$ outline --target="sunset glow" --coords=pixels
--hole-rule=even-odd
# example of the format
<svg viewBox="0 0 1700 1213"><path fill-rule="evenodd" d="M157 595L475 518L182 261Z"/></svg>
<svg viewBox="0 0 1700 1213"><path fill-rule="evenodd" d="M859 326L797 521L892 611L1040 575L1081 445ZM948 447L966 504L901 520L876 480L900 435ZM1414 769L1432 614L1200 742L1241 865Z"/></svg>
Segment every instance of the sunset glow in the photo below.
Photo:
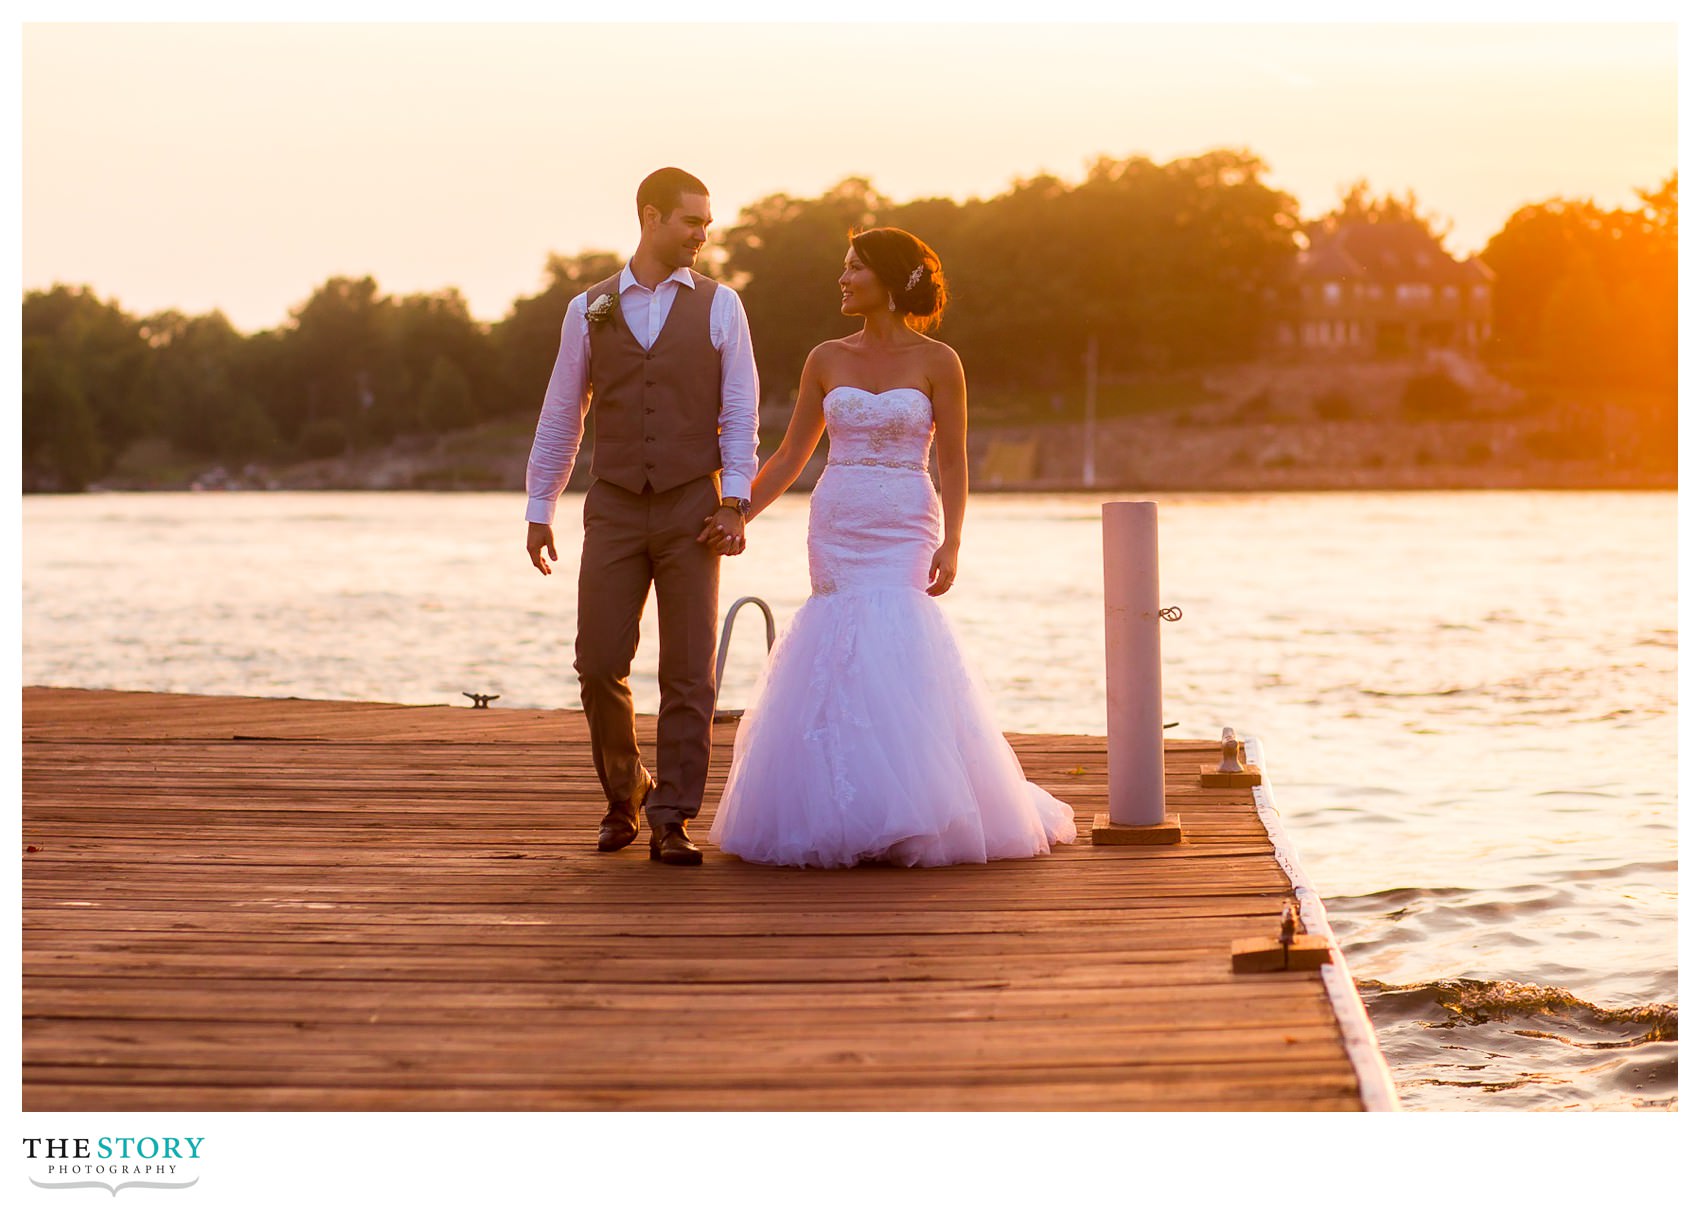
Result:
<svg viewBox="0 0 1700 1213"><path fill-rule="evenodd" d="M1047 172L1075 182L1098 155L1166 160L1219 147L1249 148L1308 216L1326 212L1346 184L1363 177L1377 193L1414 191L1422 208L1451 223L1450 251L1477 252L1520 205L1559 195L1631 206L1635 187L1653 188L1676 167L1677 38L1674 25L555 25L29 25L23 31L23 285L86 284L133 311L222 309L241 330L276 326L328 276L372 274L387 292L461 289L476 316L491 321L538 287L546 255L631 244L633 184L653 166L680 162L712 184L720 227L767 193L816 194L849 174L865 175L889 198L996 196L1017 179ZM622 87L622 63L646 62L642 88Z"/></svg>

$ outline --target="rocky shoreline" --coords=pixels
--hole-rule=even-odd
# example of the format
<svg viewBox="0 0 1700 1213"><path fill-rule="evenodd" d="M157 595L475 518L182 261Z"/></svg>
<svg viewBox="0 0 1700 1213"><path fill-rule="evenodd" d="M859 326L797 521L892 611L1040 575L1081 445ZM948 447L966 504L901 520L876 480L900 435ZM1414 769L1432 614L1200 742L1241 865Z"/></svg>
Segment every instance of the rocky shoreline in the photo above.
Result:
<svg viewBox="0 0 1700 1213"><path fill-rule="evenodd" d="M1085 438L1082 426L1022 427L982 431L970 443L971 484L975 492L1096 491L1168 492L1217 491L1608 489L1675 490L1677 473L1606 458L1541 458L1525 453L1526 436L1518 427L1460 423L1396 429L1364 423L1338 423L1300 431L1277 425L1223 427L1205 432L1171 423L1122 421L1099 424L1091 482L1083 474ZM474 457L399 443L370 453L277 466L211 467L172 476L107 477L91 491L287 490L296 491L524 491L528 439L505 452ZM798 488L811 488L826 463L819 453L799 479ZM582 489L589 484L588 468L578 467L570 488Z"/></svg>

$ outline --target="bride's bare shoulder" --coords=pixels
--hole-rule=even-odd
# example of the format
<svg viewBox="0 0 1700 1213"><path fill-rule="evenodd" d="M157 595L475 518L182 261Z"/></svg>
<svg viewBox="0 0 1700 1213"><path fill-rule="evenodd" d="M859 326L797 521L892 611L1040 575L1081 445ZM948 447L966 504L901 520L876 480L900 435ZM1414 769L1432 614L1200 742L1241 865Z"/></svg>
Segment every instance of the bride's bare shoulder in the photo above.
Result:
<svg viewBox="0 0 1700 1213"><path fill-rule="evenodd" d="M824 360L833 360L847 352L850 348L849 338L837 338L824 341L813 347L808 356L809 360L818 363Z"/></svg>
<svg viewBox="0 0 1700 1213"><path fill-rule="evenodd" d="M920 333L925 344L922 348L926 361L928 376L936 381L942 378L961 378L964 374L961 360L954 348L948 344Z"/></svg>
<svg viewBox="0 0 1700 1213"><path fill-rule="evenodd" d="M819 342L806 356L802 372L802 378L805 385L812 383L823 393L839 382L842 376L846 357L846 348L842 338Z"/></svg>
<svg viewBox="0 0 1700 1213"><path fill-rule="evenodd" d="M830 372L841 366L852 348L846 338L836 338L819 343L808 354L806 364L818 374Z"/></svg>

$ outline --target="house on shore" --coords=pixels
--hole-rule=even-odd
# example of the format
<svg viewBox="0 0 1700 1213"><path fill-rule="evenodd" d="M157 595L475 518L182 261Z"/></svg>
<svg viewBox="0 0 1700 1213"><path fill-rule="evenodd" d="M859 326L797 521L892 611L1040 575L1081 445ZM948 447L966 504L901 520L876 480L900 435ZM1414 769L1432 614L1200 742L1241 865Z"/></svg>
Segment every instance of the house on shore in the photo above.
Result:
<svg viewBox="0 0 1700 1213"><path fill-rule="evenodd" d="M1349 221L1330 232L1312 231L1310 246L1298 253L1287 295L1278 307L1271 333L1271 353L1292 357L1353 359L1409 356L1442 350L1474 353L1491 336L1493 272L1477 258L1455 260L1422 224L1409 220Z"/></svg>

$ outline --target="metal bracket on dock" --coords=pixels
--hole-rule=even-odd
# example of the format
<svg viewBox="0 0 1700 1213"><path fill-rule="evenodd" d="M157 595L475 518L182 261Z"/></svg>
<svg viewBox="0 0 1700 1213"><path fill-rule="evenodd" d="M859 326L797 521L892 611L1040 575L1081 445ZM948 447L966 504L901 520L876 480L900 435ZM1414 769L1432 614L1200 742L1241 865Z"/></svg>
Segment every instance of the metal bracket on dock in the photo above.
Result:
<svg viewBox="0 0 1700 1213"><path fill-rule="evenodd" d="M712 719L714 723L730 723L742 717L743 709L718 709L718 698L735 618L742 607L753 604L760 610L765 619L767 651L771 652L776 640L775 618L770 607L760 597L746 596L739 599L729 608L722 627L715 669L715 708Z"/></svg>
<svg viewBox="0 0 1700 1213"><path fill-rule="evenodd" d="M1200 785L1204 787L1221 788L1237 788L1258 786L1263 782L1260 768L1245 762L1244 745L1237 740L1232 728L1224 728L1222 732L1222 758L1218 765L1202 764L1199 768Z"/></svg>
<svg viewBox="0 0 1700 1213"><path fill-rule="evenodd" d="M473 700L473 708L478 709L488 709L490 702L500 698L500 694L483 694L468 692L463 692L463 696Z"/></svg>
<svg viewBox="0 0 1700 1213"><path fill-rule="evenodd" d="M1332 960L1330 944L1326 937L1300 933L1301 921L1298 903L1290 899L1283 907L1280 933L1274 940L1263 936L1238 939L1232 942L1232 965L1234 973L1248 973L1315 970Z"/></svg>

